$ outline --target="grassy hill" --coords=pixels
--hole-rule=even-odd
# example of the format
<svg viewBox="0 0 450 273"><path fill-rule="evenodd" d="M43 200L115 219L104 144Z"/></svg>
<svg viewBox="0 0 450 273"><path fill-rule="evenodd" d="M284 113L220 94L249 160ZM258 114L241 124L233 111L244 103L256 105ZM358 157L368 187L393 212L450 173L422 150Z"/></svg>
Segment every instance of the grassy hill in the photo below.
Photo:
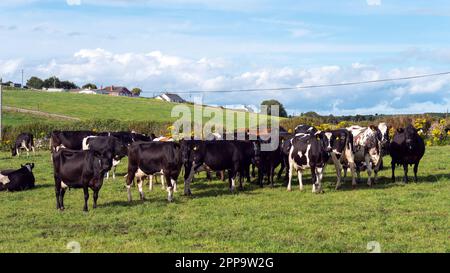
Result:
<svg viewBox="0 0 450 273"><path fill-rule="evenodd" d="M124 121L176 121L176 117L172 118L171 115L172 108L179 104L164 102L159 100L146 98L115 97L103 95L98 95L76 94L63 92L61 93L54 93L39 91L21 91L15 90L13 91L4 91L3 98L4 105L14 107L51 113L60 114L85 120L92 119L116 119ZM193 112L193 104L186 104L191 110ZM251 115L257 114L247 114L247 118ZM206 107L212 109L218 109Z"/></svg>

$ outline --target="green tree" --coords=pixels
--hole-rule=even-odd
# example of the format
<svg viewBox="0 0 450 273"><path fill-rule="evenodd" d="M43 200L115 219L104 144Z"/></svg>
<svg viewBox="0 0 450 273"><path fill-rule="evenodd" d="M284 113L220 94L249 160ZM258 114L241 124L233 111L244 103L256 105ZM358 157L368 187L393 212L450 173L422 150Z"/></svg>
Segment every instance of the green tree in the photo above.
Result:
<svg viewBox="0 0 450 273"><path fill-rule="evenodd" d="M140 95L142 91L140 88L133 88L132 91L131 91L134 96L140 96Z"/></svg>
<svg viewBox="0 0 450 273"><path fill-rule="evenodd" d="M82 86L83 89L89 89L93 90L98 88L97 87L96 85L91 83L88 83Z"/></svg>
<svg viewBox="0 0 450 273"><path fill-rule="evenodd" d="M37 77L34 76L29 79L28 80L26 84L28 87L36 89L42 89L44 83L43 80Z"/></svg>
<svg viewBox="0 0 450 273"><path fill-rule="evenodd" d="M268 107L268 115L271 115L271 107L269 106L273 106L275 105L279 106L279 116L282 117L287 117L287 113L284 107L279 101L273 99L271 100L266 100L261 103L261 107L263 105L267 105Z"/></svg>
<svg viewBox="0 0 450 273"><path fill-rule="evenodd" d="M59 87L60 88L67 89L65 90L74 89L78 89L79 87L75 84L73 82L67 81L61 81Z"/></svg>
<svg viewBox="0 0 450 273"><path fill-rule="evenodd" d="M55 76L44 80L43 85L43 87L48 88L60 88L60 80L56 77Z"/></svg>

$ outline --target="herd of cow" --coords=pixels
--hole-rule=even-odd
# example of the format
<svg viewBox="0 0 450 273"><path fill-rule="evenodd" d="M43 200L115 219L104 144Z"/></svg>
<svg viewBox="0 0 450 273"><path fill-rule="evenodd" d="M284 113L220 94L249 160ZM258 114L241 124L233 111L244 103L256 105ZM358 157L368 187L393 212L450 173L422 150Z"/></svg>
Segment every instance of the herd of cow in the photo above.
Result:
<svg viewBox="0 0 450 273"><path fill-rule="evenodd" d="M67 188L84 188L84 210L88 211L89 188L93 190L93 208L97 206L98 195L105 177L109 179L109 171L115 179L115 169L123 157L128 156L128 170L125 176L128 198L131 202L131 188L135 179L140 195L140 199L144 200L143 182L145 177L149 177L149 186L152 190L154 175L160 175L162 184L167 184L168 200L172 201L178 178L184 166L184 195L191 195L190 185L195 175L201 171L206 171L208 179L214 171L224 180L224 171L227 171L230 191L235 191L237 177L239 180L239 188L243 189L243 179L250 183L251 175L255 178L255 167L258 168L257 182L262 188L264 177L273 187L275 170L279 165L278 179L285 173L284 179L290 192L293 173L297 172L300 190L303 189L302 174L305 169L311 169L312 192L322 192L322 182L325 165L334 164L337 177L336 190L340 187L343 179L347 174L347 170L351 170L352 186L355 187L361 171L367 170L369 187L376 181L378 171L383 167L383 156L391 154L392 180L395 181L395 165L404 165L404 182L408 181L408 165L414 164L414 178L417 182L417 172L419 163L425 151L424 142L412 125L397 129L392 140L389 139L388 127L384 122L378 125L366 127L354 126L342 129L322 131L308 125L298 125L292 135L288 133L280 127L278 146L269 151L261 149L262 144L270 141L244 134L245 140L237 140L235 133L231 141L229 136L212 134L205 140L192 139L176 141L162 137L149 136L132 132L108 132L96 133L92 131L52 131L50 138L50 143L54 172L56 203L57 209L64 210L64 195ZM15 170L4 170L0 172L0 190L18 191L33 188L35 181L32 171L34 167L34 163L28 163ZM24 133L18 136L12 151L13 156L20 155L21 150L34 151L33 135Z"/></svg>

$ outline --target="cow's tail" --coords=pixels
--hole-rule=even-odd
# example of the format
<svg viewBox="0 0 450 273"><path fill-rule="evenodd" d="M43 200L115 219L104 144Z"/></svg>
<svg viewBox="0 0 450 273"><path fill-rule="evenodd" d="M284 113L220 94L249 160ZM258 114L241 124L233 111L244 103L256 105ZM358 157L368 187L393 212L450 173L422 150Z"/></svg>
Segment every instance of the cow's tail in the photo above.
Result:
<svg viewBox="0 0 450 273"><path fill-rule="evenodd" d="M51 152L53 152L53 148L52 150L53 144L52 146L53 140L53 135L50 136L49 144L49 148Z"/></svg>

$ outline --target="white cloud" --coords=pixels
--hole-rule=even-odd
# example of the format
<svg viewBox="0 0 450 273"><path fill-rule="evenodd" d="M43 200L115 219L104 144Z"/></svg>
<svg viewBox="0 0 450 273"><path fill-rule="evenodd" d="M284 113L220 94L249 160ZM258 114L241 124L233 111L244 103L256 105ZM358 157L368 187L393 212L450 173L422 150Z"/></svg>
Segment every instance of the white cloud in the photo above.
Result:
<svg viewBox="0 0 450 273"><path fill-rule="evenodd" d="M71 6L77 5L81 5L81 0L66 0L66 3Z"/></svg>
<svg viewBox="0 0 450 273"><path fill-rule="evenodd" d="M22 63L22 61L18 59L13 59L15 60L0 60L0 77L3 77L3 79L3 80L7 80L4 77L11 77L18 71Z"/></svg>
<svg viewBox="0 0 450 273"><path fill-rule="evenodd" d="M367 4L370 6L380 6L381 4L381 0L366 0Z"/></svg>
<svg viewBox="0 0 450 273"><path fill-rule="evenodd" d="M116 53L100 48L79 50L69 59L56 59L34 68L30 68L29 73L45 78L53 75L75 82L80 85L90 81L103 86L112 84L133 87L138 86L148 93L143 94L149 97L155 92L166 90L173 92L195 90L225 90L286 87L310 85L351 82L418 75L433 72L426 68L416 67L397 68L386 70L370 64L356 63L347 66L339 65L327 65L304 68L291 66L281 67L267 67L242 69L238 64L227 60L202 57L198 59L169 55L159 51L153 51L146 53L129 52L125 53ZM407 112L436 110L445 111L442 99L450 97L450 77L438 77L388 83L378 83L346 87L332 88L303 89L288 91L278 91L220 94L207 93L205 103L222 105L229 104L257 104L264 99L273 98L282 101L288 109L296 109L300 111L314 111L333 114ZM10 61L6 66L10 74L18 69L19 63Z"/></svg>

